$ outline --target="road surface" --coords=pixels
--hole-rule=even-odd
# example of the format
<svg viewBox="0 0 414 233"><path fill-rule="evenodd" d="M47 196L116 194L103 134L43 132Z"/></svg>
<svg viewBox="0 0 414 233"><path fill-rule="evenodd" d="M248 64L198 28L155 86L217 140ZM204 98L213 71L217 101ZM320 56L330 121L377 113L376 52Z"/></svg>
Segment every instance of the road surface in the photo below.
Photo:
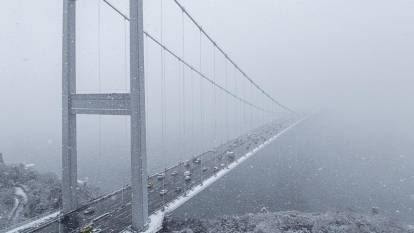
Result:
<svg viewBox="0 0 414 233"><path fill-rule="evenodd" d="M153 175L148 178L148 190L149 212L153 213L178 197L184 195L187 191L196 186L222 169L226 169L228 165L232 163L275 135L292 124L292 119L285 120L271 123L221 145L213 150L194 157L187 161L182 162L175 166ZM131 225L131 196L130 187L128 186L115 192L96 199L84 205L79 209L64 216L52 219L42 224L36 228L27 229L19 232L53 233L58 232L70 233L79 232L81 227L91 225L96 229L100 229L103 232L119 232Z"/></svg>

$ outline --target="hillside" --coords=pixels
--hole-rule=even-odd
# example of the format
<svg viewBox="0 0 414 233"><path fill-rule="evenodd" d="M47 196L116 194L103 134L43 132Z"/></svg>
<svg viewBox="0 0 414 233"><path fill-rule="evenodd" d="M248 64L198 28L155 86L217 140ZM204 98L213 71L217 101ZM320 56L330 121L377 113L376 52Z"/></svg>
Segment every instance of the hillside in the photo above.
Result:
<svg viewBox="0 0 414 233"><path fill-rule="evenodd" d="M22 221L33 218L52 211L58 210L62 203L61 194L61 181L55 174L49 173L43 174L38 172L32 168L32 165L25 165L21 164L15 165L7 165L3 163L0 163L0 229L6 228L11 225L16 224ZM81 200L90 199L98 194L98 190L83 185L80 189L80 194Z"/></svg>

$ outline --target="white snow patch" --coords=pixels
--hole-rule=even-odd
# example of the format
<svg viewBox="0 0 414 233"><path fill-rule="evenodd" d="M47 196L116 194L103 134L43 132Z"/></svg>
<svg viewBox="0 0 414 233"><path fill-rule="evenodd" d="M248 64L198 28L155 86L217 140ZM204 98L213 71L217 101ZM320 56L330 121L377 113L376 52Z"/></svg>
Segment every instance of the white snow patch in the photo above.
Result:
<svg viewBox="0 0 414 233"><path fill-rule="evenodd" d="M28 198L26 193L23 189L22 187L15 187L15 195L20 196L22 199L24 204L26 204L28 202Z"/></svg>
<svg viewBox="0 0 414 233"><path fill-rule="evenodd" d="M35 164L34 163L31 163L23 165L25 166L25 169L27 169L35 167Z"/></svg>

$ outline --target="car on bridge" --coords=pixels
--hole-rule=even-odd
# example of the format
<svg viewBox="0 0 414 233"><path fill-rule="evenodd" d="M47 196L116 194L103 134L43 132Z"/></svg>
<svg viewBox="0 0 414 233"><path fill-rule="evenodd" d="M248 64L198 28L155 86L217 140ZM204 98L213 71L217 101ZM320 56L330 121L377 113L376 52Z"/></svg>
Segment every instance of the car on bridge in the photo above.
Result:
<svg viewBox="0 0 414 233"><path fill-rule="evenodd" d="M159 194L162 196L166 195L168 192L168 190L166 189L162 189Z"/></svg>
<svg viewBox="0 0 414 233"><path fill-rule="evenodd" d="M235 159L235 152L233 151L227 151L226 154L228 158L228 159L233 160Z"/></svg>
<svg viewBox="0 0 414 233"><path fill-rule="evenodd" d="M201 159L199 158L194 158L193 161L193 163L198 164L202 163L201 162Z"/></svg>
<svg viewBox="0 0 414 233"><path fill-rule="evenodd" d="M85 225L87 226L82 226L84 227L80 228L79 232L82 233L99 233L103 231L99 228L93 228L93 226L91 225Z"/></svg>
<svg viewBox="0 0 414 233"><path fill-rule="evenodd" d="M85 215L93 215L95 213L95 209L91 207L89 208L88 208L82 213Z"/></svg>
<svg viewBox="0 0 414 233"><path fill-rule="evenodd" d="M165 173L160 173L157 175L157 179L160 180L164 179L165 177Z"/></svg>
<svg viewBox="0 0 414 233"><path fill-rule="evenodd" d="M79 231L81 233L87 233L92 232L93 228L91 225L88 225L81 227Z"/></svg>

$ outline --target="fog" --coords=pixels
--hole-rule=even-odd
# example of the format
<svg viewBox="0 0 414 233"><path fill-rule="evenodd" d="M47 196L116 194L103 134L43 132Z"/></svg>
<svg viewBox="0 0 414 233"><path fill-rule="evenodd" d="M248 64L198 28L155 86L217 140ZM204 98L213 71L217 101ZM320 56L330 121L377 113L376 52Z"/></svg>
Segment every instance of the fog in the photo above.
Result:
<svg viewBox="0 0 414 233"><path fill-rule="evenodd" d="M181 0L183 4L203 27L254 80L276 99L300 113L311 115L310 120L246 164L231 175L194 201L199 204L209 196L218 203L225 202L237 207L227 209L245 213L249 206L267 205L276 210L285 209L318 210L323 209L348 208L365 210L372 206L380 206L393 216L409 221L413 221L414 193L414 136L414 87L414 1L408 0L337 0L293 1L271 0L250 1L244 0L217 0L199 1ZM50 0L29 1L25 0L3 1L0 11L0 151L8 163L35 163L38 170L61 173L61 73L62 1ZM237 102L214 90L192 72L185 70L186 83L182 83L182 68L170 55L165 55L165 82L162 81L160 49L147 38L145 42L145 59L147 97L148 159L150 173L156 172L244 133L274 118L239 106ZM77 1L77 89L79 93L127 92L128 88L129 68L128 24L108 6L95 0ZM86 179L108 192L129 182L129 119L119 116L78 116L78 144L79 178ZM192 64L211 76L219 83L265 108L272 108L272 103L255 90L215 51L206 39L202 37L202 55L199 59L199 31L186 19L184 25L184 57ZM144 29L163 41L171 49L182 55L183 26L181 13L173 1L165 0L161 11L160 1L144 1ZM238 204L226 202L242 190L260 190L264 190L254 194L258 202L251 202L252 196L240 196ZM274 184L272 189L263 189L267 184L260 179L264 174L274 176L279 185ZM204 211L208 207L185 212L202 215L231 214L225 211ZM121 11L128 12L128 0L111 0ZM291 190L301 196L289 201L279 187ZM244 188L242 180L256 181ZM163 113L166 117L163 137L162 123ZM282 164L291 164L292 169L284 169ZM237 174L243 174L246 179L237 179ZM291 185L292 179L301 185ZM161 88L164 84L166 88L163 95ZM211 206L220 206L211 201Z"/></svg>

